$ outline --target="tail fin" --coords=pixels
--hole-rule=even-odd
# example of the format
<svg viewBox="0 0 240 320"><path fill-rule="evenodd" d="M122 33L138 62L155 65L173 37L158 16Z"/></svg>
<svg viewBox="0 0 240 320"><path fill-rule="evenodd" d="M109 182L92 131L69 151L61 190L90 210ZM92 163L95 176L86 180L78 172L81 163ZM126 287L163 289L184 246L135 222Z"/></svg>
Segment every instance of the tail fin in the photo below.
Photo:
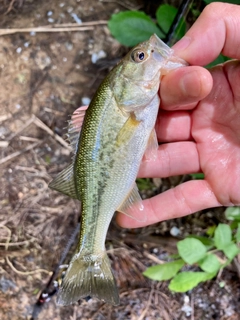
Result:
<svg viewBox="0 0 240 320"><path fill-rule="evenodd" d="M91 254L85 255L79 253L74 256L63 279L63 283L58 293L57 303L61 305L68 305L88 296L95 297L108 303L115 305L119 305L119 296L114 277L112 273L109 259L106 252L99 255L95 255Z"/></svg>

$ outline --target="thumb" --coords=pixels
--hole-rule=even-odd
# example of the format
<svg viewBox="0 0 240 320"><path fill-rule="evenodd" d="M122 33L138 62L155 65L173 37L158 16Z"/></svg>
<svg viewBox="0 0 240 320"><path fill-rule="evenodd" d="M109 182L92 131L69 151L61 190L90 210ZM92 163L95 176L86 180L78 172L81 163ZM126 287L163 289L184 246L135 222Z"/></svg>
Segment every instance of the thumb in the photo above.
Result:
<svg viewBox="0 0 240 320"><path fill-rule="evenodd" d="M184 59L191 64L203 66L211 62L221 53L231 58L240 59L240 52L239 48L240 38L239 28L240 24L240 5L235 5L223 3L210 3L203 11L197 20L182 39L173 46L173 48L177 55Z"/></svg>

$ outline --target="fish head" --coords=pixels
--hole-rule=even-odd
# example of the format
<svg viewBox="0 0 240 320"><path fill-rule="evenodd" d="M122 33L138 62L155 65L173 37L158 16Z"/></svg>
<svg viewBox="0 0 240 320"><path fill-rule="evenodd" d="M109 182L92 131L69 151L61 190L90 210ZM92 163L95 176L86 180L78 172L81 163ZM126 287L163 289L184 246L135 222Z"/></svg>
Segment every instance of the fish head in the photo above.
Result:
<svg viewBox="0 0 240 320"><path fill-rule="evenodd" d="M158 36L154 34L146 41L141 43L133 48L122 60L116 68L115 73L115 77L111 79L112 87L116 99L119 104L127 108L131 111L150 102L157 93L159 88L161 76L171 70L181 66L186 65L185 61L175 56L172 49L165 44Z"/></svg>
<svg viewBox="0 0 240 320"><path fill-rule="evenodd" d="M124 76L130 79L135 79L140 78L143 80L148 81L160 74L165 74L172 69L185 65L187 65L185 61L178 57L174 56L174 51L167 45L155 34L153 34L148 41L143 42L133 48L127 55L124 60L125 67L123 71Z"/></svg>

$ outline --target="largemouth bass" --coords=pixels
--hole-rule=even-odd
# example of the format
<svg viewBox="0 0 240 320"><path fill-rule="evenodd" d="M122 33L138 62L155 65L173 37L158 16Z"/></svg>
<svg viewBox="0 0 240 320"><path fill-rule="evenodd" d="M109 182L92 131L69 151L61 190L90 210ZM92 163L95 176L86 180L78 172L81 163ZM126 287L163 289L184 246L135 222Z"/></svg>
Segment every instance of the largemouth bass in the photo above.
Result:
<svg viewBox="0 0 240 320"><path fill-rule="evenodd" d="M74 113L69 128L69 139L74 151L73 162L50 183L50 188L57 190L71 197L81 201L81 227L79 241L76 251L71 260L58 294L57 303L67 305L87 296L96 297L114 305L119 304L119 296L110 264L105 248L105 241L108 228L115 211L119 211L139 219L143 208L143 204L135 182L141 161L144 155L148 158L154 156L158 146L156 135L154 128L160 102L158 94L161 76L172 69L186 65L183 60L174 56L172 50L154 34L149 40L138 45L129 52L123 59L104 79L93 98L88 108L83 108Z"/></svg>

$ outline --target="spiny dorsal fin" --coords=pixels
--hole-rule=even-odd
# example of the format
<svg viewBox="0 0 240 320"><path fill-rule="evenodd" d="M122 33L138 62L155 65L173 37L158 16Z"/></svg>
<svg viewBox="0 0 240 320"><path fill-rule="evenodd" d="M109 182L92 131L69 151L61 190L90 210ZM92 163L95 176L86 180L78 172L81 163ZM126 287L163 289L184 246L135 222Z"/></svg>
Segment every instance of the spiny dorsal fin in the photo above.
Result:
<svg viewBox="0 0 240 320"><path fill-rule="evenodd" d="M144 213L143 212L144 207L142 199L139 193L137 185L136 186L136 182L132 190L129 194L128 196L122 204L117 210L118 211L138 221L146 221L146 217Z"/></svg>
<svg viewBox="0 0 240 320"><path fill-rule="evenodd" d="M75 199L79 199L79 197L76 193L74 178L73 164L72 162L69 166L62 171L50 182L49 187L62 193L69 196L70 197Z"/></svg>
<svg viewBox="0 0 240 320"><path fill-rule="evenodd" d="M88 108L88 106L83 106L74 111L74 112L69 123L67 136L74 153L75 154L76 154L78 146L79 139L83 122L85 115L86 111Z"/></svg>

